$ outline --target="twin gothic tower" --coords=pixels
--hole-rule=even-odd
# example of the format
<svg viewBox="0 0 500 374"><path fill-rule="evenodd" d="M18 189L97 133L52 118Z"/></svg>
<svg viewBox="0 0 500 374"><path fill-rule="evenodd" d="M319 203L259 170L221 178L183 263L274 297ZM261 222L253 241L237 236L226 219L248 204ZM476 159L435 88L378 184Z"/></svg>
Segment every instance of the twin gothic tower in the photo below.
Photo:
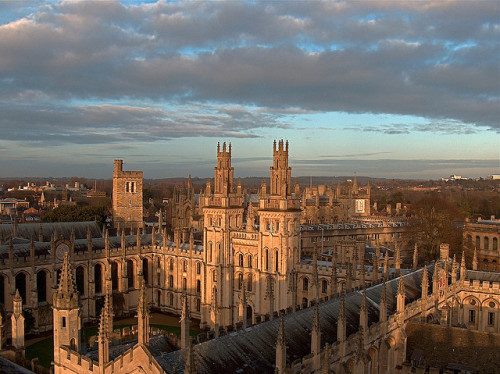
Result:
<svg viewBox="0 0 500 374"><path fill-rule="evenodd" d="M294 269L298 262L299 240L300 204L299 195L292 194L291 181L291 169L288 165L288 142L274 142L273 153L273 164L270 169L270 191L263 180L258 196L247 201L239 179L235 189L234 182L234 169L231 165L231 145L222 144L217 146L217 165L214 169L214 188L212 192L210 179L200 197L204 218L204 278L202 294L201 324L216 329L220 326L232 325L237 322L255 322L256 316L274 312L288 307L297 303L293 285Z"/></svg>

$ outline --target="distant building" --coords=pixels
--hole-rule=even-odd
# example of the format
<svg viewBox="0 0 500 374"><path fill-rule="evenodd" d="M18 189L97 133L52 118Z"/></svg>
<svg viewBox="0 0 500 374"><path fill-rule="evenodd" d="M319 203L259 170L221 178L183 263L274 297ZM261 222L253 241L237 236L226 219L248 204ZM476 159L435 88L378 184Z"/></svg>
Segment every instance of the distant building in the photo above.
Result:
<svg viewBox="0 0 500 374"><path fill-rule="evenodd" d="M143 171L123 171L123 160L114 160L113 185L113 195L112 197L114 226L118 228L129 228L131 229L143 227Z"/></svg>
<svg viewBox="0 0 500 374"><path fill-rule="evenodd" d="M500 234L500 219L496 219L494 215L488 220L479 219L473 222L466 222L463 231L465 246L468 248L470 252L474 251L475 262L478 270L495 271L500 272L500 252L499 248Z"/></svg>

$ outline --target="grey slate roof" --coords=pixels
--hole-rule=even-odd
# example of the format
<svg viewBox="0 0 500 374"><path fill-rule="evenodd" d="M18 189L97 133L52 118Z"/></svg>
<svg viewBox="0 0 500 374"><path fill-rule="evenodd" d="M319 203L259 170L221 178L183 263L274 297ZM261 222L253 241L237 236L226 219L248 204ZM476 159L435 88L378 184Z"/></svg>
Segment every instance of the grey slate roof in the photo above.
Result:
<svg viewBox="0 0 500 374"><path fill-rule="evenodd" d="M32 371L18 365L8 360L1 356L0 357L0 373L5 374L35 374Z"/></svg>
<svg viewBox="0 0 500 374"><path fill-rule="evenodd" d="M241 373L274 373L275 357L275 343L280 319L275 319L218 338L195 345L193 351L197 373L220 373L224 372ZM314 312L314 306L285 316L285 333L287 348L287 363L289 364L296 359L304 357L310 353L311 341L310 335ZM337 322L341 301L340 297L319 304L322 346L326 343L333 344L337 339ZM359 313L362 300L362 291L355 291L345 296L345 308L348 336L358 331L359 323ZM187 351L185 349L155 356L159 364L169 373L183 373ZM379 321L379 305L382 288L381 284L367 288L368 325L371 325ZM423 269L404 275L405 290L407 303L417 299L421 296L421 280ZM386 286L388 311L389 315L394 313L396 308L396 299L399 279L394 279L387 282ZM432 277L434 267L432 265L429 269L429 277Z"/></svg>
<svg viewBox="0 0 500 374"><path fill-rule="evenodd" d="M88 229L90 229L92 237L98 237L102 236L101 228L97 222L93 221L86 222L53 222L49 223L43 222L18 224L17 229L17 236L28 239L33 236L38 241L40 225L42 227L43 235L43 241L50 241L52 233L55 230L58 236L63 236L66 240L70 238L72 229L74 230L76 239L86 238ZM0 227L0 232L4 239L10 236L13 230L13 224L2 224Z"/></svg>

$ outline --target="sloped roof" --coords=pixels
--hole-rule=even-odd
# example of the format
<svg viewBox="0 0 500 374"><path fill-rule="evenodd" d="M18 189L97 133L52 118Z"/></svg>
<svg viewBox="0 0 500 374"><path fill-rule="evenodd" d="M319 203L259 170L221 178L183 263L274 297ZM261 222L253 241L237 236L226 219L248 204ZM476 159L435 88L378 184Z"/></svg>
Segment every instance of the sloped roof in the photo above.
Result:
<svg viewBox="0 0 500 374"><path fill-rule="evenodd" d="M193 351L197 373L219 373L223 372L246 373L274 373L275 357L275 343L280 319L275 319L212 340L195 345ZM310 335L314 312L314 306L284 316L288 364L311 353L311 339ZM333 344L337 339L337 322L341 301L340 297L319 304L322 346L326 343ZM362 300L362 291L355 291L345 296L345 310L347 335L357 332L359 325L359 313ZM185 349L159 355L155 357L165 371L175 373L183 373L187 350ZM368 325L371 325L379 321L379 305L382 288L381 284L367 288ZM407 302L418 299L421 295L421 281L423 270L421 269L403 276ZM396 299L399 279L393 279L386 283L388 314L394 314L396 307ZM433 266L428 269L432 277Z"/></svg>
<svg viewBox="0 0 500 374"><path fill-rule="evenodd" d="M37 241L38 238L40 227L42 228L43 237L43 241L50 241L52 233L55 230L58 236L63 236L64 238L69 240L71 235L71 231L74 230L76 240L77 239L86 238L88 229L90 229L92 237L99 237L102 235L101 228L97 222L93 221L86 222L53 222L49 223L43 222L18 224L17 229L17 236L29 239L33 236ZM12 234L13 228L13 224L4 224L0 226L0 235L6 238Z"/></svg>

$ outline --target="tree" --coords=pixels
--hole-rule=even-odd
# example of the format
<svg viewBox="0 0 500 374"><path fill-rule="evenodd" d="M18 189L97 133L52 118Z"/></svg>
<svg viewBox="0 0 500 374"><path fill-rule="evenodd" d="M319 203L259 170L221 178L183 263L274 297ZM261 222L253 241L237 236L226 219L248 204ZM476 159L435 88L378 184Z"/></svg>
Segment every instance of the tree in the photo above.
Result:
<svg viewBox="0 0 500 374"><path fill-rule="evenodd" d="M54 209L49 213L43 217L43 222L64 222L87 221L93 221L104 222L104 218L107 211L107 207L84 206L68 205L64 205L58 207Z"/></svg>
<svg viewBox="0 0 500 374"><path fill-rule="evenodd" d="M461 253L461 240L462 236L459 224L464 218L458 208L435 193L424 197L418 201L412 206L410 224L406 234L410 242L419 244L419 254L427 260L437 260L439 257L439 247L441 243L450 243L451 253Z"/></svg>

